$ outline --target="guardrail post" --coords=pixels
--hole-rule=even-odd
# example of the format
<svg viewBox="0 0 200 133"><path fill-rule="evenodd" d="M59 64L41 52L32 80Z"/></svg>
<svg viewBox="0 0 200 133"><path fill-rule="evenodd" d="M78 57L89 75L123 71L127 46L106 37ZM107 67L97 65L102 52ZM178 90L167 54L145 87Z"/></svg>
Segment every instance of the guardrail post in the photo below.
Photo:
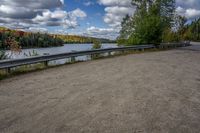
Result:
<svg viewBox="0 0 200 133"><path fill-rule="evenodd" d="M91 54L91 60L93 60L97 58L97 54Z"/></svg>
<svg viewBox="0 0 200 133"><path fill-rule="evenodd" d="M111 56L111 52L108 52L108 56Z"/></svg>
<svg viewBox="0 0 200 133"><path fill-rule="evenodd" d="M45 67L48 67L48 61L45 61L44 63Z"/></svg>
<svg viewBox="0 0 200 133"><path fill-rule="evenodd" d="M11 68L6 68L6 73L9 74L11 73Z"/></svg>
<svg viewBox="0 0 200 133"><path fill-rule="evenodd" d="M122 50L121 53L124 54L126 53L126 50Z"/></svg>
<svg viewBox="0 0 200 133"><path fill-rule="evenodd" d="M73 64L76 60L75 57L71 57L71 61Z"/></svg>

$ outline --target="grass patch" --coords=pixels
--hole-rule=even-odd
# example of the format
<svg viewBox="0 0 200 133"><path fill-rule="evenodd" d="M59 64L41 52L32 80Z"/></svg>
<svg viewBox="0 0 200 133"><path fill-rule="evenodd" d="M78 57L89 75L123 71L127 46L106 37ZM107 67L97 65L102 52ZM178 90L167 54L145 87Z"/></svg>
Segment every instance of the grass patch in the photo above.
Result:
<svg viewBox="0 0 200 133"><path fill-rule="evenodd" d="M1 80L7 77L8 76L5 70L0 70L0 80Z"/></svg>
<svg viewBox="0 0 200 133"><path fill-rule="evenodd" d="M44 64L45 63L36 63L38 64L25 65L17 67L11 70L12 71L11 74L18 75L16 74L31 72L29 71L41 70L45 68L46 68Z"/></svg>
<svg viewBox="0 0 200 133"><path fill-rule="evenodd" d="M10 73L7 72L6 69L4 69L0 70L0 80L2 80L9 77L13 77L12 76L26 73L36 71L41 70L46 68L44 64L42 63L37 63L39 64L25 65L21 66L13 68L12 68Z"/></svg>

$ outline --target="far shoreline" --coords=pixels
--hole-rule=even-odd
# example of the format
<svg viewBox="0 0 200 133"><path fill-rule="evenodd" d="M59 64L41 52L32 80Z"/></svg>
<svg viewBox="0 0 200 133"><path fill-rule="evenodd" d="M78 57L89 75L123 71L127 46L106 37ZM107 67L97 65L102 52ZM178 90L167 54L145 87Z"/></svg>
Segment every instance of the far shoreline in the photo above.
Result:
<svg viewBox="0 0 200 133"><path fill-rule="evenodd" d="M63 47L65 45L81 45L92 44L94 43L64 43L64 44L60 46L56 46L42 47L29 47L21 48L21 50L30 49L39 49L48 48L52 48ZM114 42L110 43L112 42L106 42L101 44L111 44L109 45L114 44L118 45L116 44L118 43ZM0 48L0 50L11 50L9 49L4 49Z"/></svg>

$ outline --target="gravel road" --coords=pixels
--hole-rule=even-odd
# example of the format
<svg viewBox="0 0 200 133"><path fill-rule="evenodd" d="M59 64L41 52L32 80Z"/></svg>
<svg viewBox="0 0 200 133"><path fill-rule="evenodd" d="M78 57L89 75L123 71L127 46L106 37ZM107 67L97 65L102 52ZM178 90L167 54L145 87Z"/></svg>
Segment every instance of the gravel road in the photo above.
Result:
<svg viewBox="0 0 200 133"><path fill-rule="evenodd" d="M200 129L200 45L197 45L180 49L166 51L122 56L62 66L41 71L25 74L0 81L0 132L3 133L92 133L199 133Z"/></svg>

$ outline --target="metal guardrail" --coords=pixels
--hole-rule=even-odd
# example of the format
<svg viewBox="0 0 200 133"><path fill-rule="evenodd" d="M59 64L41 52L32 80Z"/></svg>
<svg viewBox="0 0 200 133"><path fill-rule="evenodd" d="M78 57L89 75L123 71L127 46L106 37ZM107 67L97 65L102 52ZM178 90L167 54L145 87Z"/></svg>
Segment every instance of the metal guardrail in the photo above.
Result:
<svg viewBox="0 0 200 133"><path fill-rule="evenodd" d="M114 52L119 51L136 50L142 50L155 48L155 46L153 45L140 45L136 46L123 47L111 48L99 49L93 50L81 51L75 52L63 53L51 55L48 55L33 57L21 59L16 59L6 60L0 61L0 69L8 69L8 72L10 69L11 68L24 65L34 64L38 63L45 62L48 64L47 62L50 61L55 60L67 58L71 58L79 56L89 55L98 54ZM181 45L176 45L179 46L183 46L183 44L179 44ZM185 47L185 44L184 45Z"/></svg>
<svg viewBox="0 0 200 133"><path fill-rule="evenodd" d="M183 47L190 46L191 45L189 41L184 41L186 42L176 43L162 43L157 47L160 49L173 48L179 47Z"/></svg>

